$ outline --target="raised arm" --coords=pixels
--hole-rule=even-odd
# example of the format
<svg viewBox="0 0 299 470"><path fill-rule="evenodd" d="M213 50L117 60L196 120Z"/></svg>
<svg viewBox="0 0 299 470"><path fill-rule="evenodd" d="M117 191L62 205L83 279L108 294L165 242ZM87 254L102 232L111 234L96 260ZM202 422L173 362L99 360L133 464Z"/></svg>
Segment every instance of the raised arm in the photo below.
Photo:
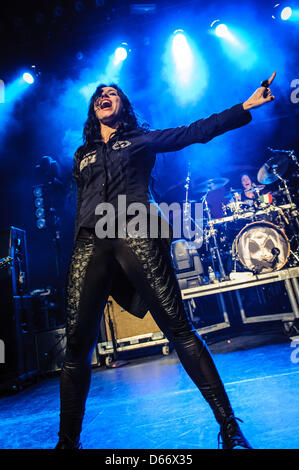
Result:
<svg viewBox="0 0 299 470"><path fill-rule="evenodd" d="M220 113L213 114L207 118L196 121L187 126L151 131L146 134L147 144L155 153L159 153L177 151L189 145L196 143L206 143L215 137L228 131L242 126L250 122L252 118L250 113L243 108L243 104L239 104Z"/></svg>
<svg viewBox="0 0 299 470"><path fill-rule="evenodd" d="M217 136L229 131L240 127L247 124L251 121L252 117L248 110L257 107L275 99L268 87L273 81L277 72L274 72L270 79L266 81L265 85L257 89L249 99L242 103L234 106L219 113L213 114L207 118L198 120L187 126L151 131L146 134L147 144L155 153L177 151L189 145L196 143L205 143Z"/></svg>

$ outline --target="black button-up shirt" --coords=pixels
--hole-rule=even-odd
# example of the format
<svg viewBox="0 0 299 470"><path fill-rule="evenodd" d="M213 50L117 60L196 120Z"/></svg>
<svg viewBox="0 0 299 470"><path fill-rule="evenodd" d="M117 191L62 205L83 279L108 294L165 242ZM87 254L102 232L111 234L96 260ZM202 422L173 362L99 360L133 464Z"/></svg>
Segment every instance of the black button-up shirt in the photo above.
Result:
<svg viewBox="0 0 299 470"><path fill-rule="evenodd" d="M133 202L141 202L147 204L151 203L151 196L148 186L150 175L155 162L156 154L161 153L177 151L189 145L196 143L205 143L225 132L243 126L251 121L251 114L243 109L242 103L220 113L212 115L205 119L201 119L187 126L162 130L144 131L137 129L128 129L123 126L113 134L107 143L99 141L88 147L83 147L77 155L74 173L78 185L75 239L81 227L94 228L98 219L95 213L96 206L103 202L110 202L115 208L117 213L118 195L126 195L127 205Z"/></svg>

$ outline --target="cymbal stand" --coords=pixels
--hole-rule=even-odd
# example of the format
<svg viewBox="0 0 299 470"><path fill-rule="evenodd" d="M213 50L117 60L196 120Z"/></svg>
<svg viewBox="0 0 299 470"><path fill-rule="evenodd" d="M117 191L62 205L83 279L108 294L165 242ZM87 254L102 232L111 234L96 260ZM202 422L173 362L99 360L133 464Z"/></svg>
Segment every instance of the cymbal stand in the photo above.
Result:
<svg viewBox="0 0 299 470"><path fill-rule="evenodd" d="M190 219L190 213L189 192L191 176L190 169L190 162L188 162L188 171L186 179L185 190L186 190L185 195L185 199L183 213L183 223L184 229L186 226L186 221L187 223ZM187 225L188 229L188 235L189 239L191 239L191 235L189 229L189 224Z"/></svg>
<svg viewBox="0 0 299 470"><path fill-rule="evenodd" d="M274 167L273 171L274 175L282 182L284 187L284 191L288 201L288 203L293 204L294 204L292 199L291 194L288 187L287 182L286 180L282 178L276 170ZM295 216L296 224L297 224L297 228L299 228L299 223L298 216Z"/></svg>
<svg viewBox="0 0 299 470"><path fill-rule="evenodd" d="M299 168L299 163L296 156L294 152L294 150L288 150L278 149L274 149L270 147L268 147L268 151L269 150L273 153L282 153L287 154L287 156L291 158L297 168L298 170Z"/></svg>
<svg viewBox="0 0 299 470"><path fill-rule="evenodd" d="M299 169L299 163L297 158L293 150L288 152L288 156L291 158L295 165L298 171Z"/></svg>
<svg viewBox="0 0 299 470"><path fill-rule="evenodd" d="M295 214L290 214L292 215L292 219L291 220L295 222L295 226L293 230L294 232L294 236L296 240L296 253L294 253L291 249L291 253L299 263L299 256L298 258L299 252L299 225L298 212L296 208ZM287 184L287 181L281 177L274 167L273 171L274 175L281 181L284 187L284 192L286 196L288 201L290 204L294 204Z"/></svg>
<svg viewBox="0 0 299 470"><path fill-rule="evenodd" d="M206 211L208 220L208 224L210 228L210 232L208 238L212 237L213 243L214 246L210 248L210 250L213 260L213 256L216 255L216 256L218 263L221 279L221 280L225 280L227 278L223 265L217 240L216 235L217 231L214 227L213 224L210 210L207 202L207 198L209 191L209 189L206 194L203 196L202 201L204 205L204 210Z"/></svg>
<svg viewBox="0 0 299 470"><path fill-rule="evenodd" d="M186 179L186 183L184 187L186 191L185 192L185 201L183 205L184 206L183 213L183 224L184 230L187 226L189 240L191 240L192 236L189 229L190 229L190 222L193 222L195 227L198 231L195 235L197 235L201 236L202 232L202 228L197 224L196 220L193 219L190 214L190 210L191 204L189 201L189 193L191 177L190 166L190 162L188 162L188 171ZM195 242L196 240L198 238L195 238Z"/></svg>

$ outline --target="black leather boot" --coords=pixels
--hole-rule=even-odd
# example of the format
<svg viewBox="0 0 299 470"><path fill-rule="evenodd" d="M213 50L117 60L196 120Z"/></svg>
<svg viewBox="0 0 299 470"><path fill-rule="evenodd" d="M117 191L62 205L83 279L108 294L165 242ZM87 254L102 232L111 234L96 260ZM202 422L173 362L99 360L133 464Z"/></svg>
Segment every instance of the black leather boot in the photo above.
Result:
<svg viewBox="0 0 299 470"><path fill-rule="evenodd" d="M82 446L78 438L74 440L70 439L67 435L60 437L58 442L55 448L55 450L66 449L82 449Z"/></svg>
<svg viewBox="0 0 299 470"><path fill-rule="evenodd" d="M222 446L223 449L235 449L239 448L248 449L252 448L244 436L237 422L238 421L243 421L233 415L234 413L222 382L219 380L217 387L211 387L207 386L201 389L201 391L204 397L209 404L214 414L217 421L220 425L220 431L218 435L218 447Z"/></svg>
<svg viewBox="0 0 299 470"><path fill-rule="evenodd" d="M60 416L60 425L58 434L59 440L55 448L56 449L82 449L82 446L80 442L80 436L82 427L83 415L79 416L75 416L61 413Z"/></svg>
<svg viewBox="0 0 299 470"><path fill-rule="evenodd" d="M218 437L218 446L222 445L222 449L252 449L252 448L247 440L244 436L237 422L238 421L242 422L242 420L231 415L232 416L227 417L221 425L220 430Z"/></svg>

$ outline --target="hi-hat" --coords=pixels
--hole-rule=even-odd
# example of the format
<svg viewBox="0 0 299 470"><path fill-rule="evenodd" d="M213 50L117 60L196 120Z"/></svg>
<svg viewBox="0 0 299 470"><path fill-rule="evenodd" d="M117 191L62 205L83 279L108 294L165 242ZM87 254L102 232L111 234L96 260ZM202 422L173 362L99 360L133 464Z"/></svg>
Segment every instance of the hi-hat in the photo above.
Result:
<svg viewBox="0 0 299 470"><path fill-rule="evenodd" d="M198 184L195 183L193 186L193 193L205 193L209 191L213 191L217 189L219 189L226 185L229 181L229 179L225 178L213 178L215 179L210 179Z"/></svg>
<svg viewBox="0 0 299 470"><path fill-rule="evenodd" d="M277 180L287 171L288 165L288 158L282 155L278 156L274 156L269 159L260 169L257 176L257 180L262 184L270 184Z"/></svg>

